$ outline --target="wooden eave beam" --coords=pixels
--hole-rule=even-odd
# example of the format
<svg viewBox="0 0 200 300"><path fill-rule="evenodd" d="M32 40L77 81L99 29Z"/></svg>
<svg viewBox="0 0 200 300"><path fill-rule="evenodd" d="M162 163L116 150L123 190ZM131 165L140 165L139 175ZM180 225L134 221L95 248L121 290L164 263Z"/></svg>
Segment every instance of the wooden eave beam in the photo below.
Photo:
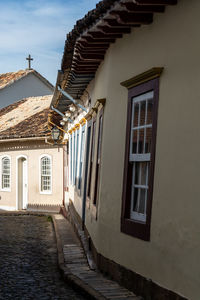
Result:
<svg viewBox="0 0 200 300"><path fill-rule="evenodd" d="M105 55L105 53L107 49L108 48L92 48L84 47L76 46L76 50L78 51L85 52L93 52L93 53L97 52L104 53Z"/></svg>
<svg viewBox="0 0 200 300"><path fill-rule="evenodd" d="M75 83L69 84L69 87L72 87L70 86L77 88L77 87L81 88L85 86L86 83L79 83L73 82Z"/></svg>
<svg viewBox="0 0 200 300"><path fill-rule="evenodd" d="M75 74L72 72L71 71L68 77L71 81L71 79L78 80L76 79L81 80L86 80L88 78L89 79L93 78L93 75L89 74L84 75L76 74Z"/></svg>
<svg viewBox="0 0 200 300"><path fill-rule="evenodd" d="M93 44L98 43L104 43L102 42L109 43L113 43L115 42L115 38L105 38L107 39L103 38L99 39L101 38L96 39L91 37L93 36L86 35L88 36L84 36L84 39L89 43L95 43ZM82 38L83 40L83 37Z"/></svg>
<svg viewBox="0 0 200 300"><path fill-rule="evenodd" d="M81 62L77 63L79 62L74 62L72 63L72 67L80 66L81 67L90 66L94 67L98 67L99 63L100 62L95 62L97 61L93 62Z"/></svg>
<svg viewBox="0 0 200 300"><path fill-rule="evenodd" d="M74 55L73 62L75 63L79 63L77 64L84 62L86 62L86 59L81 58L80 55L76 55L75 57ZM97 63L102 59L98 59L94 58L89 60L91 61L89 62L94 63L92 62Z"/></svg>
<svg viewBox="0 0 200 300"><path fill-rule="evenodd" d="M88 72L84 71L77 72L76 70L72 70L72 73L76 75L81 75L79 74L86 75L91 75L95 74L96 71L92 71Z"/></svg>
<svg viewBox="0 0 200 300"><path fill-rule="evenodd" d="M88 49L79 49L81 50L77 49L76 50L75 54L76 53L79 54L77 53L90 54L99 54L103 55L107 52L106 51L105 49L97 49L93 50L91 47L88 51Z"/></svg>
<svg viewBox="0 0 200 300"><path fill-rule="evenodd" d="M92 53L88 53L86 54L82 53L81 52L80 57L82 60L91 61L91 60L96 62L97 61L103 60L104 58L104 54L94 53L96 54Z"/></svg>
<svg viewBox="0 0 200 300"><path fill-rule="evenodd" d="M123 21L110 18L105 18L104 21L105 23L112 27L120 27L125 26L123 27L129 28L130 26L133 27L140 27L140 24L136 24L128 25L125 23Z"/></svg>
<svg viewBox="0 0 200 300"><path fill-rule="evenodd" d="M137 0L137 3L141 5L175 5L177 4L177 0Z"/></svg>
<svg viewBox="0 0 200 300"><path fill-rule="evenodd" d="M101 29L103 32L107 34L108 33L112 34L115 33L124 34L128 33L127 34L131 32L131 31L130 27L113 27L101 25L98 25L97 28Z"/></svg>
<svg viewBox="0 0 200 300"><path fill-rule="evenodd" d="M85 71L94 71L98 68L94 67L73 67L72 70L80 71L84 70Z"/></svg>
<svg viewBox="0 0 200 300"><path fill-rule="evenodd" d="M75 66L77 67L72 67L72 70L95 70L99 67L93 66L90 67L89 65L89 67L87 66L81 66L83 67Z"/></svg>
<svg viewBox="0 0 200 300"><path fill-rule="evenodd" d="M80 41L80 40L76 43L82 47L87 48L93 48L93 49L97 48L97 49L101 48L105 49L104 48L106 49L111 45L107 42L101 43L97 43L93 44L89 43L86 41Z"/></svg>
<svg viewBox="0 0 200 300"><path fill-rule="evenodd" d="M110 39L121 38L122 36L122 34L116 33L111 33L113 34L106 33L99 31L88 31L88 35L89 35L96 39L108 39L112 38Z"/></svg>
<svg viewBox="0 0 200 300"><path fill-rule="evenodd" d="M121 5L126 7L126 8L129 12L133 12L138 13L136 12L143 13L149 13L147 12L154 13L163 13L165 10L165 6L163 5L138 5L132 2L122 2Z"/></svg>
<svg viewBox="0 0 200 300"><path fill-rule="evenodd" d="M135 13L123 11L119 11L120 10L116 11L112 11L111 14L119 16L119 19L123 21L123 22L127 24L132 23L137 24L135 23L142 24L148 24L152 23L153 19L153 14L151 13Z"/></svg>

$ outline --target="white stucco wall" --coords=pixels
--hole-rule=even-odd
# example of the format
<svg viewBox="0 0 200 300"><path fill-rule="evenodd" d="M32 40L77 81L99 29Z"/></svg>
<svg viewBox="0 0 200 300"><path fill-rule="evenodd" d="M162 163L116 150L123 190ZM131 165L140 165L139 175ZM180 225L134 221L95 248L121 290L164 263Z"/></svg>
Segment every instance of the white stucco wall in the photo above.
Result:
<svg viewBox="0 0 200 300"><path fill-rule="evenodd" d="M49 87L43 82L33 73L29 73L29 74L21 79L20 79L11 85L1 90L0 91L0 109L9 105L17 101L27 97L36 96L41 96L53 94L53 90Z"/></svg>
<svg viewBox="0 0 200 300"><path fill-rule="evenodd" d="M0 209L4 209L11 210L17 208L17 188L16 184L17 176L17 158L21 156L27 157L28 173L28 205L61 205L63 198L63 148L41 148L37 142L38 147L29 147L29 149L19 149L7 151L0 149L0 157L4 155L9 155L11 159L11 187L10 191L0 191ZM39 160L41 155L50 155L52 159L52 194L44 194L40 193L40 164Z"/></svg>

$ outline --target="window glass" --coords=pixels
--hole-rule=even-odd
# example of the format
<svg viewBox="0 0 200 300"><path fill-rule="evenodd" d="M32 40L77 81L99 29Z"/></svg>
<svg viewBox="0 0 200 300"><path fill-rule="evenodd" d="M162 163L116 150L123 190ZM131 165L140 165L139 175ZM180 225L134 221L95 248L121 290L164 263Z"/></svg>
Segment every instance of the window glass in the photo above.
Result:
<svg viewBox="0 0 200 300"><path fill-rule="evenodd" d="M41 190L42 192L51 191L51 162L50 158L45 156L46 157L41 158Z"/></svg>
<svg viewBox="0 0 200 300"><path fill-rule="evenodd" d="M95 142L96 126L96 121L94 118L93 122L92 137L91 146L90 155L89 172L88 177L88 181L87 196L89 196L90 198L91 194L90 196L91 190L91 183L92 175L92 171L94 156L94 150Z"/></svg>
<svg viewBox="0 0 200 300"><path fill-rule="evenodd" d="M81 139L80 155L79 164L79 174L78 187L79 191L81 189L82 177L83 162L84 156L85 140L85 124L82 128Z"/></svg>
<svg viewBox="0 0 200 300"><path fill-rule="evenodd" d="M10 187L10 159L7 157L6 157L2 159L2 189L9 189Z"/></svg>
<svg viewBox="0 0 200 300"><path fill-rule="evenodd" d="M132 102L132 123L133 125L131 129L131 135L130 152L134 154L139 154L150 153L151 142L152 134L152 111L153 101L152 103L153 92L149 92L142 95L135 97L133 97Z"/></svg>
<svg viewBox="0 0 200 300"><path fill-rule="evenodd" d="M132 121L133 127L131 128L131 132L130 153L129 160L132 165L133 172L132 179L131 206L130 217L136 220L146 222L146 203L148 195L148 166L150 159L151 146L152 134L152 116L153 96L153 92L148 92L132 98Z"/></svg>
<svg viewBox="0 0 200 300"><path fill-rule="evenodd" d="M125 154L124 177L123 183L122 206L121 227L121 231L132 236L148 241L150 240L150 231L153 189L154 172L155 158L156 133L157 121L158 104L159 92L159 77L148 80L142 83L132 87L128 87L128 99L127 122L127 130ZM158 71L162 71L161 67Z"/></svg>
<svg viewBox="0 0 200 300"><path fill-rule="evenodd" d="M95 178L94 195L93 204L96 205L98 201L98 194L100 173L100 169L101 153L102 134L103 126L103 108L100 112L99 119L98 137L97 152L97 158L96 165Z"/></svg>

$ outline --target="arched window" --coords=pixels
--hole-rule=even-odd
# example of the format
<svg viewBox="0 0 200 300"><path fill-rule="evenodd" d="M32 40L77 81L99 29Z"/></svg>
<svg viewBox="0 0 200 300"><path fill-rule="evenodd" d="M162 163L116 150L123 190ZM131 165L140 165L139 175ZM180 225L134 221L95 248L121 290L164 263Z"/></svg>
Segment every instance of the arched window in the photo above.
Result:
<svg viewBox="0 0 200 300"><path fill-rule="evenodd" d="M11 187L10 180L10 175L11 171L10 164L10 159L7 155L6 157L3 157L1 161L1 184L2 190L10 190L10 185Z"/></svg>
<svg viewBox="0 0 200 300"><path fill-rule="evenodd" d="M51 193L52 187L52 174L51 157L49 156L42 156L40 160L40 165L41 173L40 171L41 177L41 192L44 193Z"/></svg>

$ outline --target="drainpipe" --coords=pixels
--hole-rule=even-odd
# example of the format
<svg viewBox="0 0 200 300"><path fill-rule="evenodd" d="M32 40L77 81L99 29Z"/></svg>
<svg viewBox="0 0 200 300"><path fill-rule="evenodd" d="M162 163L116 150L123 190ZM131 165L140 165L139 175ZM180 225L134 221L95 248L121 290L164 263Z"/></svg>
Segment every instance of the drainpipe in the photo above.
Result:
<svg viewBox="0 0 200 300"><path fill-rule="evenodd" d="M65 117L66 119L66 116L61 112L57 109L51 105L51 109L60 115L64 118ZM74 122L69 118L69 116L67 121L71 122L70 123Z"/></svg>
<svg viewBox="0 0 200 300"><path fill-rule="evenodd" d="M87 109L76 101L73 97L70 96L67 92L63 90L58 86L58 91L59 91L69 100L74 104L80 108L84 111L87 112Z"/></svg>
<svg viewBox="0 0 200 300"><path fill-rule="evenodd" d="M51 109L63 117L65 117L65 115L57 109L55 108L51 105Z"/></svg>

